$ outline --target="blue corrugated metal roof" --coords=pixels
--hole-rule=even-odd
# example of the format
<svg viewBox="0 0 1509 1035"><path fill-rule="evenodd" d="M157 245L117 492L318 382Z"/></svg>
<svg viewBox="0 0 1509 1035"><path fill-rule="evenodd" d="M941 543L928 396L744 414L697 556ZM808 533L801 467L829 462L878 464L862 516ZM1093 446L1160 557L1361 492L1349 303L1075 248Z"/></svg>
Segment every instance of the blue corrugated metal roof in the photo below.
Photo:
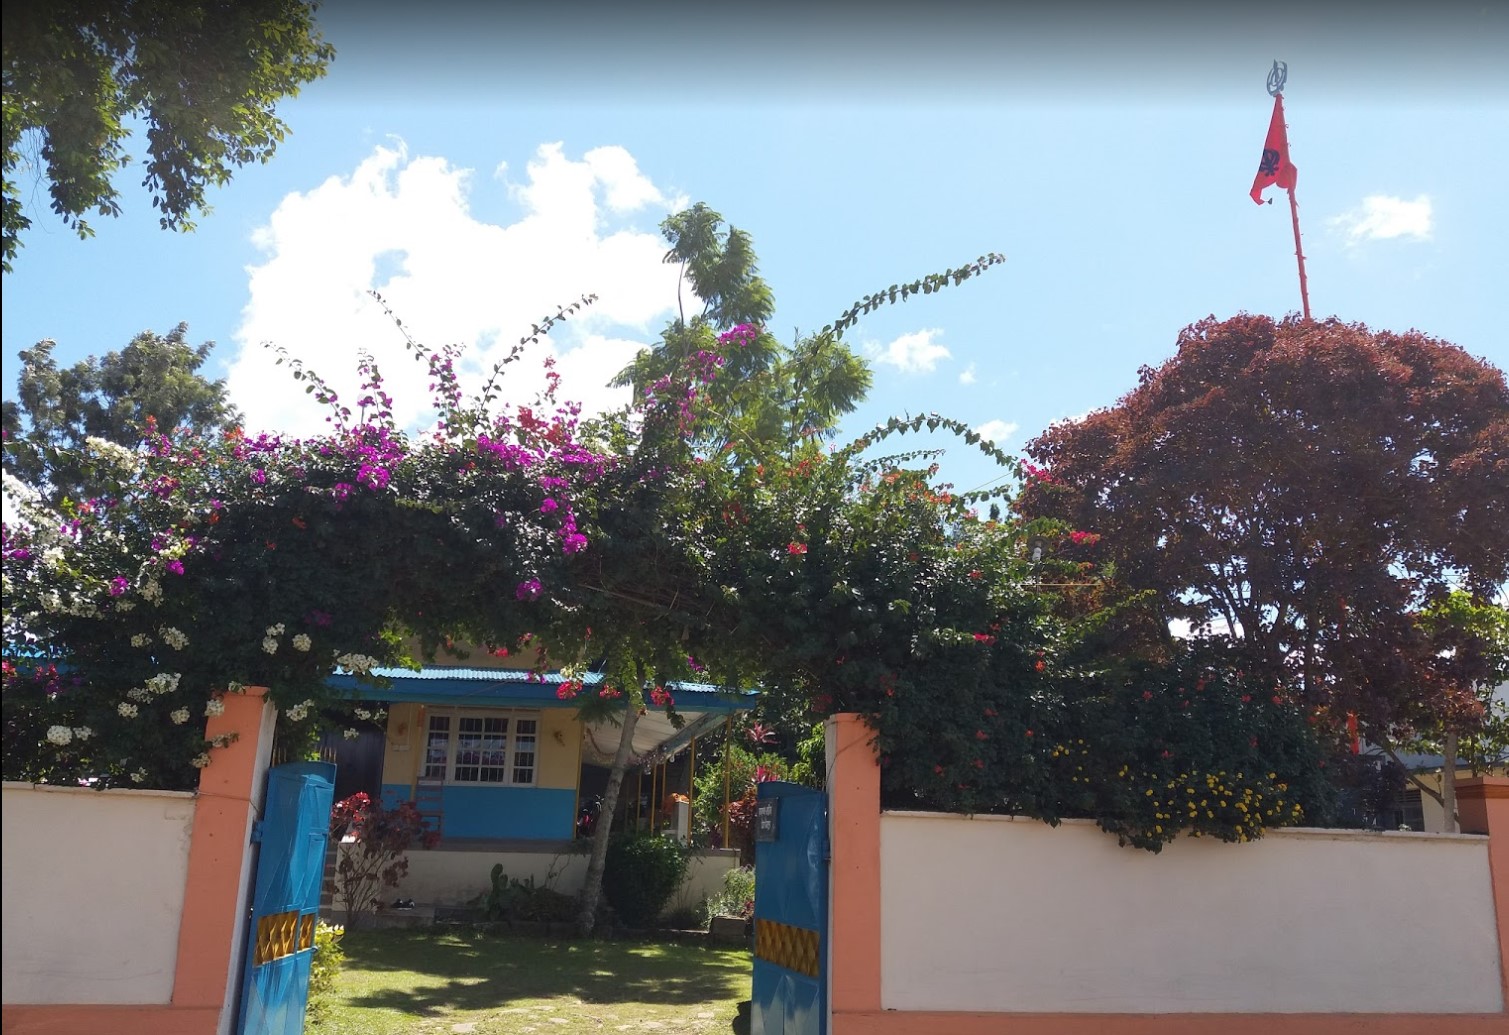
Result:
<svg viewBox="0 0 1509 1035"><path fill-rule="evenodd" d="M418 671L392 668L375 668L372 674L390 682L388 687L375 687L346 674L334 675L327 680L328 686L367 700L445 704L493 704L526 703L532 707L575 707L576 702L557 698L558 687L566 680L558 670L535 675L523 670L463 667L429 666ZM732 712L751 708L756 691L730 691L708 683L674 682L665 685L678 703L678 710ZM580 677L585 686L599 686L603 681L602 673L586 673Z"/></svg>

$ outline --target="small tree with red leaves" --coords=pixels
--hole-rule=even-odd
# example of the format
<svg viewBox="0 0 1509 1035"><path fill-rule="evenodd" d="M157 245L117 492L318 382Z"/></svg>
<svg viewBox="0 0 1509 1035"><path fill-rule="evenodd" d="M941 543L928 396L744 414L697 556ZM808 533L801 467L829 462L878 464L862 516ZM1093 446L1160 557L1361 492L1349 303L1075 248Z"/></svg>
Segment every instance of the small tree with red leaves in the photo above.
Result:
<svg viewBox="0 0 1509 1035"><path fill-rule="evenodd" d="M331 813L331 836L340 846L334 885L346 904L348 925L358 926L360 917L379 910L384 889L396 887L408 871L407 849L416 842L428 850L438 842L440 834L428 828L414 803L406 800L391 810L365 793L358 793L335 804Z"/></svg>

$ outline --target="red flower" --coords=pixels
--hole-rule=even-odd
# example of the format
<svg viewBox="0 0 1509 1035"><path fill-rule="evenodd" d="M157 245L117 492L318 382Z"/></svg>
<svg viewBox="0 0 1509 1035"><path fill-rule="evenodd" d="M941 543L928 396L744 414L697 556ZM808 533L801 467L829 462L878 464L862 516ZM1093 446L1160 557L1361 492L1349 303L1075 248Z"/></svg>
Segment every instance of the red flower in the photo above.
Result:
<svg viewBox="0 0 1509 1035"><path fill-rule="evenodd" d="M1154 694L1149 690L1145 690L1142 695L1142 696L1145 701L1149 701L1153 700Z"/></svg>
<svg viewBox="0 0 1509 1035"><path fill-rule="evenodd" d="M974 767L978 769L984 769L984 761L976 758L973 762Z"/></svg>
<svg viewBox="0 0 1509 1035"><path fill-rule="evenodd" d="M977 580L983 578L983 571L975 569L968 572L968 577Z"/></svg>
<svg viewBox="0 0 1509 1035"><path fill-rule="evenodd" d="M807 553L808 549L806 544L793 541L788 544L787 551L789 555L802 555Z"/></svg>
<svg viewBox="0 0 1509 1035"><path fill-rule="evenodd" d="M984 731L977 729L975 736L977 740L983 741L987 739L989 735Z"/></svg>
<svg viewBox="0 0 1509 1035"><path fill-rule="evenodd" d="M1030 738L1034 736L1034 731L1030 728L1025 731L1025 735Z"/></svg>
<svg viewBox="0 0 1509 1035"><path fill-rule="evenodd" d="M935 775L941 775L944 771L943 767L941 765L935 765L934 769Z"/></svg>
<svg viewBox="0 0 1509 1035"><path fill-rule="evenodd" d="M987 645L993 645L997 639L992 635L981 633L975 633L973 636L975 641Z"/></svg>
<svg viewBox="0 0 1509 1035"><path fill-rule="evenodd" d="M1045 667L1045 663L1041 660L1037 660L1034 664L1034 671L1040 672L1044 671Z"/></svg>
<svg viewBox="0 0 1509 1035"><path fill-rule="evenodd" d="M1242 703L1251 703L1251 694L1243 694L1240 699Z"/></svg>

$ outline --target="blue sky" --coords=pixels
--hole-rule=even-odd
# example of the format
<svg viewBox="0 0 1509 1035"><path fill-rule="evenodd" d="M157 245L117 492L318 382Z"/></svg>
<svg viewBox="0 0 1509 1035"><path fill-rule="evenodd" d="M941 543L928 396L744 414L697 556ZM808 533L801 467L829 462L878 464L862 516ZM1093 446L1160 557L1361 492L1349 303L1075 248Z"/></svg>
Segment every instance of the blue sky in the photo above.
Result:
<svg viewBox="0 0 1509 1035"><path fill-rule="evenodd" d="M1509 163L1509 14L1494 4L1311 11L1271 4L1214 16L1099 4L1060 5L1052 15L944 3L909 13L893 7L813 11L782 3L709 17L691 5L572 5L572 23L528 3L487 15L482 5L365 5L332 0L319 17L338 54L329 74L280 109L292 132L270 164L241 170L191 235L159 232L147 198L125 177L124 218L97 221L97 237L80 243L38 202L1 309L6 398L14 398L17 351L52 337L60 363L120 348L137 332L188 322L191 341L216 340L213 365L254 427L307 433L322 423L260 343L274 339L340 384L361 345L378 354L407 414L419 419L425 384L364 290L379 288L419 339L467 342L469 370L558 305L593 291L602 301L552 339L571 396L607 405L603 382L674 313L677 289L656 226L677 205L703 200L751 235L778 303L773 329L783 336L823 326L860 295L998 251L1008 260L979 280L869 316L847 339L875 365L875 391L843 428L852 435L891 415L938 411L986 430L1012 453L1050 422L1110 404L1135 385L1138 367L1168 359L1180 328L1204 316L1297 311L1299 298L1287 199L1259 207L1247 198L1272 107L1263 82L1275 57L1290 65L1285 97L1314 313L1391 329L1418 328L1509 368L1502 318L1509 216L1502 192ZM943 469L964 490L995 477L958 444Z"/></svg>

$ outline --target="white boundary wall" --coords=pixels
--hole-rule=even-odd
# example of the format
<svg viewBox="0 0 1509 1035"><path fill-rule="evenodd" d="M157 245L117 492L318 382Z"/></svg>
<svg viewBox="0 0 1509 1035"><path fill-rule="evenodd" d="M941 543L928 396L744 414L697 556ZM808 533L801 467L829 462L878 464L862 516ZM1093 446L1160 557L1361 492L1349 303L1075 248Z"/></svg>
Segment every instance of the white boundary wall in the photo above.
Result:
<svg viewBox="0 0 1509 1035"><path fill-rule="evenodd" d="M1057 828L1025 819L888 812L881 816L882 1007L887 1010L1137 1013L1214 1012L1284 1012L1499 1012L1504 1008L1486 836L1281 830L1245 846L1182 837L1158 855L1123 847L1089 821L1067 821Z"/></svg>
<svg viewBox="0 0 1509 1035"><path fill-rule="evenodd" d="M168 1004L172 997L195 802L194 793L123 789L97 790L4 782L0 818L3 840L3 865L0 869L0 909L3 913L3 1002L34 1004Z"/></svg>

